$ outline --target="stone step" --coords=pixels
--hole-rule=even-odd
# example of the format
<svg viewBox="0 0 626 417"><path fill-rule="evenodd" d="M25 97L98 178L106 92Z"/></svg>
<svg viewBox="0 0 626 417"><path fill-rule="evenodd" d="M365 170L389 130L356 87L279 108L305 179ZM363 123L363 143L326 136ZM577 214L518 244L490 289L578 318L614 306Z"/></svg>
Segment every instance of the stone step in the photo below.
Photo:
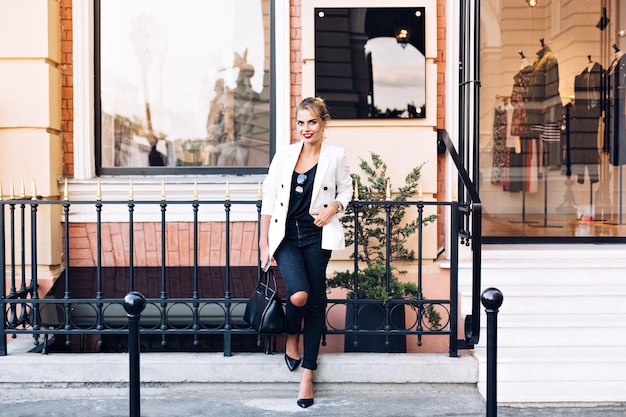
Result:
<svg viewBox="0 0 626 417"><path fill-rule="evenodd" d="M322 383L381 383L400 384L407 383L470 384L475 386L478 379L478 364L474 356L467 354L454 358L444 354L322 353L319 358L315 381ZM142 353L140 357L141 383L169 383L186 382L209 383L275 383L298 382L300 373L287 371L283 353L268 355L261 353L236 353L227 358L221 353ZM90 383L111 384L127 382L129 377L129 355L125 353L58 353L45 355L27 352L32 346L32 340L25 338L9 344L9 355L0 358L2 369L0 383L28 384L43 383Z"/></svg>

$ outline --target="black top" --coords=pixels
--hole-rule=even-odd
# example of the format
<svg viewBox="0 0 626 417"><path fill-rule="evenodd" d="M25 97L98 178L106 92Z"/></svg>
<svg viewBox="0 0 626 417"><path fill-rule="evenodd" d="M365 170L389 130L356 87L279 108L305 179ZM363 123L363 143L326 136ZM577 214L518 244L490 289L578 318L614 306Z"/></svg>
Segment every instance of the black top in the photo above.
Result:
<svg viewBox="0 0 626 417"><path fill-rule="evenodd" d="M287 215L287 219L292 220L297 220L311 222L315 219L309 214L309 210L311 203L313 185L317 167L317 164L308 171L301 174L294 171L292 175L290 201Z"/></svg>

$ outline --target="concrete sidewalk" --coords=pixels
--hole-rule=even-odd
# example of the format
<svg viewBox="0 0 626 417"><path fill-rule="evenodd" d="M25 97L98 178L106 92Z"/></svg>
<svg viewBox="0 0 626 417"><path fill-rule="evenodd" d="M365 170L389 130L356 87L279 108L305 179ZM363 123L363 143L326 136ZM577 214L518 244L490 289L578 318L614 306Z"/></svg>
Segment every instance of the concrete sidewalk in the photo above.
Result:
<svg viewBox="0 0 626 417"><path fill-rule="evenodd" d="M440 384L357 384L321 384L316 386L315 404L307 409L300 409L295 403L298 387L296 383L276 384L158 384L141 387L141 415L145 417L209 416L222 417L267 416L370 416L477 417L486 415L485 404L476 389L466 385ZM3 384L0 396L0 408L2 417L108 417L129 416L129 399L127 386L110 387L66 385L10 388ZM551 405L514 407L498 407L498 417L623 417L626 413L626 406L589 404L564 406Z"/></svg>
<svg viewBox="0 0 626 417"><path fill-rule="evenodd" d="M307 415L312 416L372 416L477 417L486 415L485 403L477 388L478 368L476 359L470 354L456 358L435 354L321 354L315 385L315 405L305 410L296 405L300 372L289 372L284 363L283 354L239 353L227 358L220 353L147 353L141 355L141 415L145 417L212 416L226 417ZM106 417L129 416L128 354L89 353L81 354L48 354L27 353L33 343L25 339L9 343L9 355L0 358L0 417ZM503 417L626 417L626 404L525 404L518 406L500 406L498 416Z"/></svg>

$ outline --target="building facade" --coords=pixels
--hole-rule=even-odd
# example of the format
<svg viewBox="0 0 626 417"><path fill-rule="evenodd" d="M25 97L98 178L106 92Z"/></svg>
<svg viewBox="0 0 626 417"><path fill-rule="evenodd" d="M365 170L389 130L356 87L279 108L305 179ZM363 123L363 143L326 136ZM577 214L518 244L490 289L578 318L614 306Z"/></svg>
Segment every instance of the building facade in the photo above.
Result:
<svg viewBox="0 0 626 417"><path fill-rule="evenodd" d="M159 198L164 189L170 199L189 199L197 192L204 199L222 200L226 192L235 199L254 200L274 151L289 144L294 133L293 110L302 97L320 95L329 101L333 120L326 139L346 148L353 170L374 151L388 163L392 183L400 185L410 168L422 164L422 198L445 201L455 198L456 173L446 157L438 153L436 129L446 129L463 154L484 205L483 286L496 286L506 294L502 311L500 397L502 401L624 401L626 365L618 352L626 346L623 273L626 267L622 207L624 114L624 64L626 9L618 0L415 1L237 0L227 5L204 1L148 0L0 0L0 32L13 41L0 45L0 184L3 198L26 195L60 199L66 192L73 200L126 199L130 192L138 199ZM41 209L39 222L47 225L37 238L48 250L39 256L37 268L44 293L62 273L64 265L59 208ZM78 210L71 213L72 266L94 266L96 261L90 237L93 213ZM237 212L234 229L240 243L236 264L256 265L255 213ZM105 266L127 266L121 213L105 213L104 221L111 247L102 260ZM159 213L136 212L142 244L135 252L140 266L159 266L159 256L150 250ZM224 261L218 238L226 227L213 212L201 214L207 226L204 265L220 265ZM448 219L442 211L437 227L427 228L425 259L442 260L452 237L442 233ZM178 243L188 239L188 220L174 209L167 233ZM179 245L168 254L168 265L189 265L189 246ZM334 253L333 264L337 269L350 258L349 251ZM474 80L459 86L459 72L468 70ZM467 305L468 284L461 286L462 307ZM479 345L475 354L484 365L484 349Z"/></svg>

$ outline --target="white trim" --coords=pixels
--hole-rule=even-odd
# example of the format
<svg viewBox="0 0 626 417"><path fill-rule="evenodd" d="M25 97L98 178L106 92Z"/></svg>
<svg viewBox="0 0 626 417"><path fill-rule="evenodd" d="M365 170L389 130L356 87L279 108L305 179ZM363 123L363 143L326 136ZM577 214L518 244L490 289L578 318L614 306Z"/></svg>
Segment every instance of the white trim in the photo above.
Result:
<svg viewBox="0 0 626 417"><path fill-rule="evenodd" d="M79 179L87 179L95 177L94 118L94 72L93 68L94 62L93 39L93 3L86 0L73 0L72 7L73 24L72 28L73 50L73 102L74 106L73 113L73 124L74 178Z"/></svg>
<svg viewBox="0 0 626 417"><path fill-rule="evenodd" d="M447 32L446 39L446 56L447 58L445 72L446 88L445 86L446 120L445 129L450 133L450 137L453 143L458 147L458 136L451 132L459 132L459 119L457 110L458 108L459 99L458 82L459 61L458 59L460 51L459 38L452 32ZM456 187L458 175L456 168L450 157L447 157L445 167L445 180L446 184L445 197L445 201L451 201L453 197L453 188ZM455 0L448 0L446 7L446 27L458 27L460 13L459 2ZM452 236L446 232L444 245L446 257L450 254L451 244L456 242L451 242ZM450 209L447 207L445 218L445 230L450 230Z"/></svg>
<svg viewBox="0 0 626 417"><path fill-rule="evenodd" d="M198 213L199 221L224 221L225 215L223 203L228 193L232 206L229 213L231 221L257 221L256 201L260 198L263 175L237 176L226 177L216 175L197 177L186 176L152 177L102 177L100 183L100 198L103 203L102 222L128 222L129 216L128 205L123 203L132 200L135 204L132 217L135 222L157 222L161 220L160 202L164 193L167 202L166 215L166 222L193 222L193 213L191 201L197 196L200 206ZM92 180L68 180L70 201L89 201L89 204L72 204L70 210L70 222L92 223L96 221L95 203L97 196L97 183ZM189 204L174 204L178 201L188 201ZM113 201L121 204L106 204Z"/></svg>
<svg viewBox="0 0 626 417"><path fill-rule="evenodd" d="M291 27L290 18L290 7L289 0L275 0L275 38L276 42L275 47L276 55L275 59L276 65L275 71L276 87L276 113L275 117L276 129L276 148L279 149L290 144L291 129L290 119L291 88L290 83L291 78L290 59L290 31Z"/></svg>

